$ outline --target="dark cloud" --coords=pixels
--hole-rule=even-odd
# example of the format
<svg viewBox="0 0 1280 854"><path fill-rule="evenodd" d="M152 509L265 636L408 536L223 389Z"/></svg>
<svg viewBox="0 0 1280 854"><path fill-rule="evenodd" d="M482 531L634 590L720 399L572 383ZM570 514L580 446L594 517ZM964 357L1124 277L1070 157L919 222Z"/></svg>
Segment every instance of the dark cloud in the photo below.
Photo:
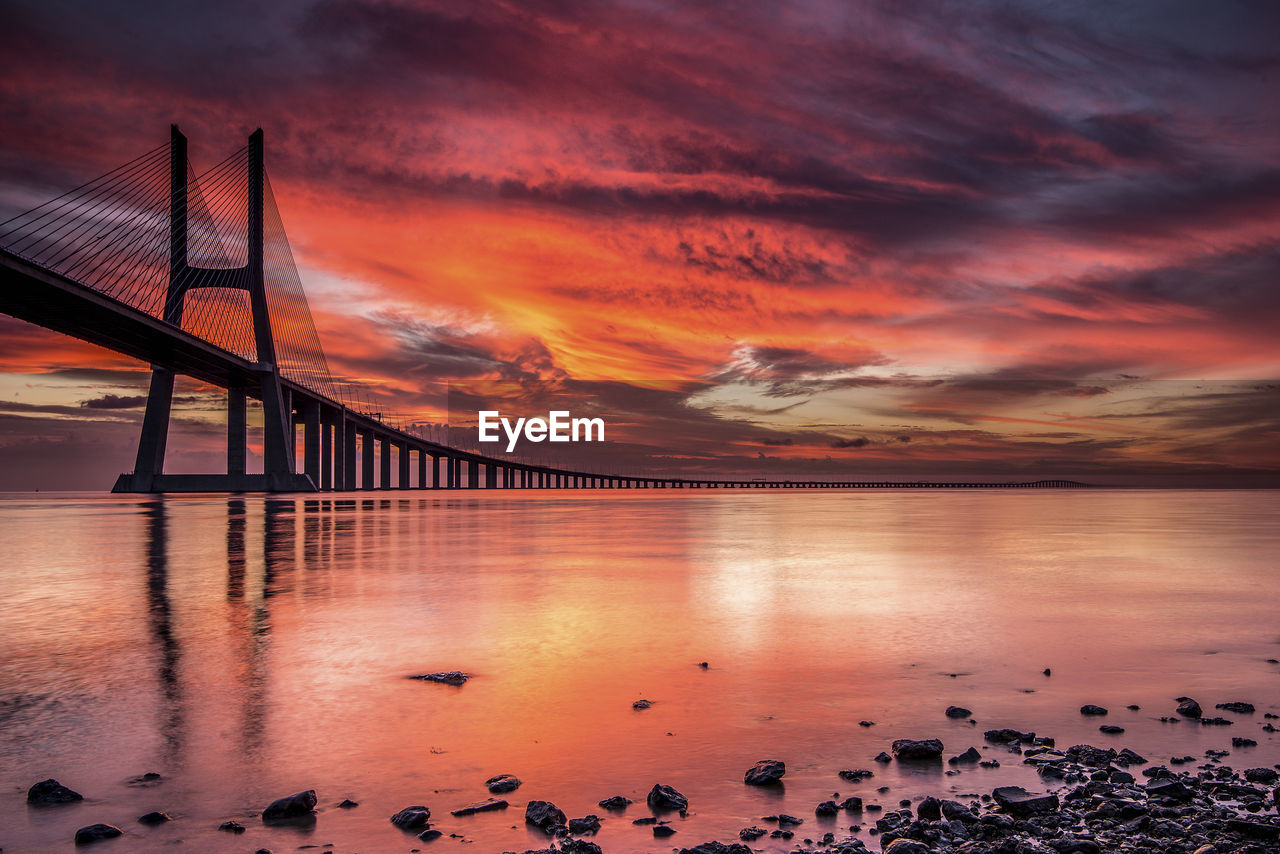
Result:
<svg viewBox="0 0 1280 854"><path fill-rule="evenodd" d="M845 439L837 439L831 443L831 447L840 449L851 448L862 448L872 443L865 435L860 437Z"/></svg>
<svg viewBox="0 0 1280 854"><path fill-rule="evenodd" d="M81 401L80 406L91 409L113 410L118 409L132 409L142 407L147 401L147 396L123 396L112 394L105 394L101 396Z"/></svg>

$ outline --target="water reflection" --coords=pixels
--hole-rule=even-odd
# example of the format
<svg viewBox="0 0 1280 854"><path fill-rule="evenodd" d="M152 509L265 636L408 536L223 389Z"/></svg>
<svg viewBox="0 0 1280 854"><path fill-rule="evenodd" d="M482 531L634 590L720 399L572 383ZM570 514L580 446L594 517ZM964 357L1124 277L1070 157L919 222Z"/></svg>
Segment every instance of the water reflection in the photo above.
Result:
<svg viewBox="0 0 1280 854"><path fill-rule="evenodd" d="M169 578L166 506L163 500L155 500L143 505L143 514L146 521L146 540L148 625L156 650L157 676L162 697L159 730L163 744L163 757L166 767L177 768L183 764L183 747L185 739L184 706L184 692L181 680L182 651L173 623L173 609L168 590Z"/></svg>

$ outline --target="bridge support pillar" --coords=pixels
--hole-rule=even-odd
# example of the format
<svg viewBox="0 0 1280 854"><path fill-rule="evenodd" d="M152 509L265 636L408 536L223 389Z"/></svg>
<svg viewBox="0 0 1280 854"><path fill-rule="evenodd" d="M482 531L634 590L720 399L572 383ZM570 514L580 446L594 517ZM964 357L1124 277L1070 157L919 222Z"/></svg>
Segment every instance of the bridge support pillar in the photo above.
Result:
<svg viewBox="0 0 1280 854"><path fill-rule="evenodd" d="M378 486L382 489L391 489L391 443L388 437L381 437L378 441L380 454L379 463L379 481Z"/></svg>
<svg viewBox="0 0 1280 854"><path fill-rule="evenodd" d="M320 478L319 485L322 490L333 490L334 462L333 420L327 412L328 407L323 407L321 411L321 417L319 425L320 433Z"/></svg>
<svg viewBox="0 0 1280 854"><path fill-rule="evenodd" d="M361 443L361 476L360 489L365 490L371 490L375 488L374 438L371 431L362 431L360 435Z"/></svg>
<svg viewBox="0 0 1280 854"><path fill-rule="evenodd" d="M247 404L245 388L232 387L228 389L228 433L227 456L227 474L233 476L246 474L247 442Z"/></svg>
<svg viewBox="0 0 1280 854"><path fill-rule="evenodd" d="M320 483L320 468L321 452L320 443L321 421L320 403L312 399L300 399L298 405L303 425L303 443L304 473L311 477L314 483Z"/></svg>
<svg viewBox="0 0 1280 854"><path fill-rule="evenodd" d="M410 468L409 447L407 443L397 443L398 457L398 470L397 489L406 490L410 488Z"/></svg>
<svg viewBox="0 0 1280 854"><path fill-rule="evenodd" d="M418 455L418 489L424 489L428 488L427 468L427 462L428 456L426 452L420 449L417 453Z"/></svg>

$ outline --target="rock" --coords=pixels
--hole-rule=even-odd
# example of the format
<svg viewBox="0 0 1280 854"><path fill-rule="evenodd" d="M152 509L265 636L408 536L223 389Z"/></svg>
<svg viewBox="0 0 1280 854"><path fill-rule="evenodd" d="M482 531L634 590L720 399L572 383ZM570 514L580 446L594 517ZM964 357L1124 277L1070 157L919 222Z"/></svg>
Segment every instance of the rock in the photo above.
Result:
<svg viewBox="0 0 1280 854"><path fill-rule="evenodd" d="M62 785L56 780L51 778L38 782L30 787L27 794L27 802L32 805L43 806L59 805L84 800L82 795Z"/></svg>
<svg viewBox="0 0 1280 854"><path fill-rule="evenodd" d="M863 720L859 720L859 726L864 727L871 727L875 725L875 721Z"/></svg>
<svg viewBox="0 0 1280 854"><path fill-rule="evenodd" d="M891 746L894 754L899 760L935 760L940 759L943 751L943 743L936 738L923 740L899 739L894 741Z"/></svg>
<svg viewBox="0 0 1280 854"><path fill-rule="evenodd" d="M1227 828L1232 832L1256 839L1267 840L1275 840L1280 839L1280 825L1271 824L1262 821L1247 819L1228 819Z"/></svg>
<svg viewBox="0 0 1280 854"><path fill-rule="evenodd" d="M522 784L521 780L513 775L507 774L500 774L486 780L485 784L488 790L492 794L502 794L514 791Z"/></svg>
<svg viewBox="0 0 1280 854"><path fill-rule="evenodd" d="M489 798L482 801L476 802L450 811L450 814L456 817L467 816L482 812L492 811L506 809L509 805L507 800L496 798Z"/></svg>
<svg viewBox="0 0 1280 854"><path fill-rule="evenodd" d="M76 831L73 842L77 845L88 844L122 836L124 832L112 825L99 823L82 827Z"/></svg>
<svg viewBox="0 0 1280 854"><path fill-rule="evenodd" d="M1234 721L1220 717L1213 717L1209 718L1203 717L1199 719L1201 724L1207 726L1226 726L1233 725Z"/></svg>
<svg viewBox="0 0 1280 854"><path fill-rule="evenodd" d="M1280 776L1275 769L1262 767L1248 769L1243 772L1245 779L1252 783L1267 784L1275 782Z"/></svg>
<svg viewBox="0 0 1280 854"><path fill-rule="evenodd" d="M681 849L677 854L753 854L752 849L739 843L725 844L718 841L711 841L689 848Z"/></svg>
<svg viewBox="0 0 1280 854"><path fill-rule="evenodd" d="M747 842L754 841L768 834L769 830L756 826L752 826L747 828L743 828L739 833L739 838Z"/></svg>
<svg viewBox="0 0 1280 854"><path fill-rule="evenodd" d="M1200 705L1194 699L1186 698L1182 698L1176 709L1177 713L1185 717L1196 718L1201 718L1203 713Z"/></svg>
<svg viewBox="0 0 1280 854"><path fill-rule="evenodd" d="M143 774L128 778L125 782L127 786L135 788L150 788L159 785L164 779L162 775L156 772L147 772Z"/></svg>
<svg viewBox="0 0 1280 854"><path fill-rule="evenodd" d="M1029 742L1033 741L1035 737L1035 733L1024 733L1015 729L1005 728L1000 729L995 729L984 732L984 738L992 743L1005 744L1012 744Z"/></svg>
<svg viewBox="0 0 1280 854"><path fill-rule="evenodd" d="M697 665L704 670L709 668L709 663L706 661L702 661Z"/></svg>
<svg viewBox="0 0 1280 854"><path fill-rule="evenodd" d="M1176 778L1160 778L1151 780L1146 786L1146 792L1149 798L1154 797L1166 798L1181 801L1191 801L1195 795L1190 788Z"/></svg>
<svg viewBox="0 0 1280 854"><path fill-rule="evenodd" d="M803 823L804 819L787 814L778 814L777 819L779 825L788 825L797 826Z"/></svg>
<svg viewBox="0 0 1280 854"><path fill-rule="evenodd" d="M1234 701L1230 702L1216 704L1215 708L1239 714L1251 714L1255 712L1255 708L1253 704L1245 702Z"/></svg>
<svg viewBox="0 0 1280 854"><path fill-rule="evenodd" d="M640 699L632 702L632 708L638 710L642 710L650 708L652 705L652 701L645 699Z"/></svg>
<svg viewBox="0 0 1280 854"><path fill-rule="evenodd" d="M430 809L422 804L404 808L391 817L391 824L404 831L415 831L427 828L430 817Z"/></svg>
<svg viewBox="0 0 1280 854"><path fill-rule="evenodd" d="M745 772L744 783L748 785L763 786L774 784L780 781L785 774L785 763L778 760L761 760Z"/></svg>
<svg viewBox="0 0 1280 854"><path fill-rule="evenodd" d="M688 810L688 801L685 796L672 787L656 783L647 796L647 802L650 808L657 810L677 810L682 812Z"/></svg>
<svg viewBox="0 0 1280 854"><path fill-rule="evenodd" d="M602 854L602 850L599 845L586 840L576 839L569 839L561 843L560 850L561 854Z"/></svg>
<svg viewBox="0 0 1280 854"><path fill-rule="evenodd" d="M317 798L315 790L307 790L293 795L281 798L274 801L266 807L262 814L262 821L267 822L280 821L312 815L317 803Z"/></svg>
<svg viewBox="0 0 1280 854"><path fill-rule="evenodd" d="M949 764L956 764L975 763L981 761L981 754L976 748L972 746L963 753L953 757L948 760Z"/></svg>
<svg viewBox="0 0 1280 854"><path fill-rule="evenodd" d="M874 757L874 761L884 763L888 763L892 761L892 757L886 752L882 751Z"/></svg>
<svg viewBox="0 0 1280 854"><path fill-rule="evenodd" d="M1080 708L1080 714L1088 716L1098 716L1107 715L1109 711L1105 708L1097 705L1087 704Z"/></svg>
<svg viewBox="0 0 1280 854"><path fill-rule="evenodd" d="M979 763L980 767L987 768L999 768L1000 764L998 760L993 759L989 760L985 760Z"/></svg>
<svg viewBox="0 0 1280 854"><path fill-rule="evenodd" d="M666 824L658 824L653 826L652 833L655 838L665 838L675 834L677 832L676 829Z"/></svg>
<svg viewBox="0 0 1280 854"><path fill-rule="evenodd" d="M424 681L455 686L462 686L471 676L463 672L454 670L456 671L444 671L411 676L408 678Z"/></svg>
<svg viewBox="0 0 1280 854"><path fill-rule="evenodd" d="M899 838L893 840L886 846L883 849L884 854L930 854L930 850L927 844L907 838Z"/></svg>
<svg viewBox="0 0 1280 854"><path fill-rule="evenodd" d="M602 800L598 802L598 806L607 810L623 810L633 802L632 800L620 795L615 795Z"/></svg>
<svg viewBox="0 0 1280 854"><path fill-rule="evenodd" d="M338 804L337 807L343 809L350 809L358 807L359 803L350 799L345 799Z"/></svg>
<svg viewBox="0 0 1280 854"><path fill-rule="evenodd" d="M1138 765L1148 763L1146 759L1129 748L1125 748L1120 751L1115 760L1117 764L1126 765Z"/></svg>
<svg viewBox="0 0 1280 854"><path fill-rule="evenodd" d="M872 771L863 769L846 769L838 772L838 776L847 781L856 782L873 777L874 773Z"/></svg>
<svg viewBox="0 0 1280 854"><path fill-rule="evenodd" d="M841 803L840 808L848 812L861 812L863 808L863 801L861 797L855 796L846 797Z"/></svg>
<svg viewBox="0 0 1280 854"><path fill-rule="evenodd" d="M1257 747L1257 741L1249 738L1241 737L1232 737L1232 744L1233 748L1240 748Z"/></svg>
<svg viewBox="0 0 1280 854"><path fill-rule="evenodd" d="M970 717L972 713L970 710L963 707L952 705L945 710L945 715L949 718L966 718Z"/></svg>
<svg viewBox="0 0 1280 854"><path fill-rule="evenodd" d="M1075 745L1067 749L1065 753L1067 759L1076 762L1096 768L1106 768L1118 755L1115 750L1099 748L1091 745Z"/></svg>
<svg viewBox="0 0 1280 854"><path fill-rule="evenodd" d="M241 834L245 832L246 828L239 823L233 820L229 820L220 824L217 829L223 832L227 832L235 834Z"/></svg>
<svg viewBox="0 0 1280 854"><path fill-rule="evenodd" d="M840 811L840 807L832 800L828 800L820 803L815 807L815 815L822 817L832 817L837 815Z"/></svg>
<svg viewBox="0 0 1280 854"><path fill-rule="evenodd" d="M1051 676L1051 668L1045 668L1042 672L1044 676Z"/></svg>
<svg viewBox="0 0 1280 854"><path fill-rule="evenodd" d="M1059 810L1060 802L1057 794L1033 795L1020 786L1006 786L993 789L992 798L1010 815L1021 818L1040 813L1053 812Z"/></svg>
<svg viewBox="0 0 1280 854"><path fill-rule="evenodd" d="M163 812L158 811L154 811L143 815L137 819L138 823L148 826L153 826L166 823L172 821L172 817Z"/></svg>
<svg viewBox="0 0 1280 854"><path fill-rule="evenodd" d="M1099 727L1101 733L1113 735L1123 734L1125 731L1123 727L1112 725L1103 725Z"/></svg>
<svg viewBox="0 0 1280 854"><path fill-rule="evenodd" d="M417 835L417 839L426 842L433 841L442 837L444 832L436 829L430 828L423 831Z"/></svg>
<svg viewBox="0 0 1280 854"><path fill-rule="evenodd" d="M525 818L526 823L533 825L547 832L556 825L563 825L567 822L565 814L551 802L539 800L534 800L527 803Z"/></svg>
<svg viewBox="0 0 1280 854"><path fill-rule="evenodd" d="M579 835L598 832L601 827L601 820L596 816L591 814L581 818L570 819L568 823L568 828L570 833Z"/></svg>
<svg viewBox="0 0 1280 854"><path fill-rule="evenodd" d="M916 813L919 818L932 821L940 820L942 816L941 809L941 803L936 797L930 796L926 796L917 806Z"/></svg>

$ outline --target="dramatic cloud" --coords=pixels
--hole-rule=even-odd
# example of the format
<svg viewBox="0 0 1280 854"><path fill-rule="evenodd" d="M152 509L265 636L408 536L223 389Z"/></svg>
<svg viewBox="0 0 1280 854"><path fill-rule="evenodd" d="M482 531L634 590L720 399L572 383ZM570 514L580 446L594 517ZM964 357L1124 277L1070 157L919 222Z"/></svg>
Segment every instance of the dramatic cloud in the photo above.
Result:
<svg viewBox="0 0 1280 854"><path fill-rule="evenodd" d="M9 5L0 39L0 221L162 144L171 120L188 132L196 171L218 163L261 123L273 185L333 374L410 422L437 423L485 382L511 383L511 401L527 406L572 394L619 419L630 464L817 471L847 461L904 471L1059 470L1187 475L1280 469L1267 437L1265 392L1216 388L1222 399L1151 392L1162 403L1146 415L1120 379L1270 379L1280 374L1274 330L1280 325L1280 47L1280 9L1264 3L1022 3L991 0L955 5L914 2L744 4L541 0L521 4L319 0L213 6L68 3ZM67 407L57 420L137 415L147 366L0 317L0 400ZM217 392L192 389L193 419L212 419ZM642 439L660 434L668 460ZM1177 442L1150 438L1176 428Z"/></svg>

